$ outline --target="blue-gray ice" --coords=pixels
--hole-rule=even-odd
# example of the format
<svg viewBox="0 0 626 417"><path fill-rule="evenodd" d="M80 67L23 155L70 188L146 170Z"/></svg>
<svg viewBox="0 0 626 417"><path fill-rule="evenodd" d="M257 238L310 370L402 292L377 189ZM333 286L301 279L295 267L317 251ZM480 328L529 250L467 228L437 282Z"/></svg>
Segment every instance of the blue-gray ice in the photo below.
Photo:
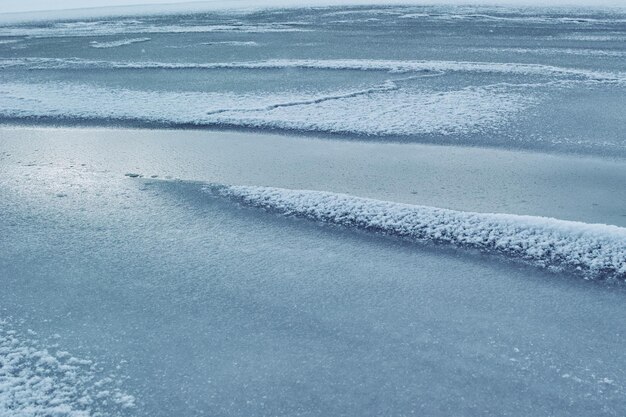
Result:
<svg viewBox="0 0 626 417"><path fill-rule="evenodd" d="M23 123L104 124L111 125L255 129L316 133L345 138L498 146L625 156L626 14L622 9L528 9L443 7L391 7L276 9L246 13L211 13L169 16L148 16L0 25L0 120Z"/></svg>
<svg viewBox="0 0 626 417"><path fill-rule="evenodd" d="M463 7L367 7L147 16L0 25L0 417L393 416L622 416L626 407L626 294L624 289L626 205L626 14L620 10L514 9ZM113 126L178 129L174 131L109 129ZM279 138L258 132L287 133Z"/></svg>

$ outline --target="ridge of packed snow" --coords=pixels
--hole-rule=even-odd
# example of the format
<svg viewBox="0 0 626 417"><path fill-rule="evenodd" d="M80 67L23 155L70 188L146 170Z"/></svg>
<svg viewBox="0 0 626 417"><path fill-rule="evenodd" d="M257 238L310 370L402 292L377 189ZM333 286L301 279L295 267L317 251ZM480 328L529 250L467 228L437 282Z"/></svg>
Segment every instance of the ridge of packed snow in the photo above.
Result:
<svg viewBox="0 0 626 417"><path fill-rule="evenodd" d="M300 32L307 31L307 29L295 27L286 24L276 23L264 23L244 25L240 24L210 24L178 25L174 24L166 25L147 24L132 20L123 20L108 22L78 22L58 23L50 27L29 27L25 26L9 27L0 27L0 36L16 36L53 38L58 37L83 37L102 36L164 33L168 34L189 33L221 33L225 32L248 33Z"/></svg>
<svg viewBox="0 0 626 417"><path fill-rule="evenodd" d="M269 187L208 185L206 191L230 198L246 205L290 216L297 216L339 225L372 231L417 241L428 241L498 253L523 260L542 267L577 272L590 279L626 279L626 229L609 225L591 224L540 217L505 214L467 212L363 198L321 191L293 190Z"/></svg>
<svg viewBox="0 0 626 417"><path fill-rule="evenodd" d="M361 59L328 59L324 60L310 59L277 59L258 61L224 62L204 63L174 63L149 61L143 62L106 61L90 60L75 58L45 58L32 57L32 58L0 59L0 68L24 68L34 70L57 69L249 69L253 70L278 69L354 70L361 71L382 71L391 73L436 72L468 72L513 74L539 76L556 76L575 77L597 81L608 82L626 82L626 73L619 72L611 73L575 68L571 68L540 64L496 62L449 61L427 60L383 60Z"/></svg>
<svg viewBox="0 0 626 417"><path fill-rule="evenodd" d="M151 38L134 38L130 39L124 39L116 41L105 42L101 42L95 41L90 42L90 46L94 48L112 48L129 45L136 43L140 43L147 42L151 40Z"/></svg>

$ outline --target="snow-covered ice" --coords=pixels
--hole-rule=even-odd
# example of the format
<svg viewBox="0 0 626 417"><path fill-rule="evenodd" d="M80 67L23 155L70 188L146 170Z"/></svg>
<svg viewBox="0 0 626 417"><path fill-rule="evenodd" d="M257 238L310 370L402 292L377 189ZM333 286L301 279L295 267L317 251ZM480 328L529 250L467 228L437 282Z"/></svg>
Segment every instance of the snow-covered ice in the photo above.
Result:
<svg viewBox="0 0 626 417"><path fill-rule="evenodd" d="M356 59L332 60L274 60L243 62L174 63L147 61L135 61L125 62L89 60L76 58L31 58L7 59L0 61L1 68L20 68L34 70L57 69L135 69L139 70L152 69L172 70L179 69L246 69L253 70L276 69L301 69L379 71L401 74L426 72L439 73L452 72L485 73L569 77L603 83L624 83L626 79L626 72L618 72L614 73L538 64L458 61L425 61L370 60ZM518 53L519 49L511 49L508 51Z"/></svg>
<svg viewBox="0 0 626 417"><path fill-rule="evenodd" d="M127 39L123 39L115 41L106 42L102 42L94 41L90 42L90 46L94 48L112 48L129 45L136 43L141 43L146 42L152 40L149 38L131 38Z"/></svg>
<svg viewBox="0 0 626 417"><path fill-rule="evenodd" d="M249 127L371 135L404 135L433 133L446 134L482 131L496 129L529 105L531 100L500 87L470 88L445 92L418 91L408 92L400 90L392 81L363 90L347 91L332 91L311 95L295 92L245 94L185 92L160 92L123 89L104 89L74 83L58 84L19 84L5 83L0 92L0 113L6 117L23 119L48 117L55 119L100 120L124 120L177 125ZM367 112L368 117L363 117L363 112Z"/></svg>
<svg viewBox="0 0 626 417"><path fill-rule="evenodd" d="M626 65L625 9L390 5L267 9L243 0L250 10L224 10L225 2L179 6L69 12L61 19L0 14L0 248L0 417L359 416L621 416L626 408L626 321L620 319L626 307Z"/></svg>
<svg viewBox="0 0 626 417"><path fill-rule="evenodd" d="M43 346L34 339L37 333L29 329L21 336L9 320L0 319L0 416L23 417L49 416L62 417L98 417L132 415L132 411L135 407L135 398L121 390L116 381L107 376L93 361L74 357L69 352L56 348Z"/></svg>

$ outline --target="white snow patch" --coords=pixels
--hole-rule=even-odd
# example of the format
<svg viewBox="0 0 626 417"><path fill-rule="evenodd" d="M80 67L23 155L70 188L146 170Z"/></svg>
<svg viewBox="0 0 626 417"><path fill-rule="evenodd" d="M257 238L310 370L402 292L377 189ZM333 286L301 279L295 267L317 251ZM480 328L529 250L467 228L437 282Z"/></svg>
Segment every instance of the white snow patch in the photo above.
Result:
<svg viewBox="0 0 626 417"><path fill-rule="evenodd" d="M205 45L209 46L216 45L240 46L258 46L258 43L254 41L216 41L214 42L203 42L199 44L201 45Z"/></svg>
<svg viewBox="0 0 626 417"><path fill-rule="evenodd" d="M258 33L289 32L299 32L306 31L306 29L294 27L285 24L277 23L244 24L240 23L226 24L208 24L202 25L192 24L161 25L133 19L126 19L122 20L89 21L67 22L61 22L45 26L8 26L0 27L0 36L55 37L80 37L143 34L172 33L202 33L225 32Z"/></svg>
<svg viewBox="0 0 626 417"><path fill-rule="evenodd" d="M281 59L256 61L201 63L174 63L147 61L103 61L74 58L49 58L33 57L31 58L10 58L0 59L0 69L21 68L34 70L61 69L168 69L176 70L189 69L246 69L251 70L284 69L350 70L361 71L382 71L392 73L418 73L431 72L435 73L458 72L508 74L534 76L563 77L601 82L626 83L626 72L607 72L539 64L500 62L443 61L433 60L391 60L345 59L314 60L308 59Z"/></svg>
<svg viewBox="0 0 626 417"><path fill-rule="evenodd" d="M498 53L527 54L554 56L554 55L558 55L594 56L601 57L613 57L622 58L626 57L626 51L598 49L584 48L530 48L508 47L474 47L470 49L476 52L491 53L489 54Z"/></svg>
<svg viewBox="0 0 626 417"><path fill-rule="evenodd" d="M532 103L532 99L504 87L474 87L442 92L399 89L394 82L389 81L381 85L362 90L350 91L255 93L248 94L187 92L159 92L101 88L81 84L53 83L37 84L7 83L0 86L0 116L15 118L47 117L62 118L129 120L156 123L234 126L348 133L363 135L406 135L432 133L449 134L468 132L492 131L499 128Z"/></svg>
<svg viewBox="0 0 626 417"><path fill-rule="evenodd" d="M53 352L33 340L18 337L16 331L10 330L8 322L0 320L0 416L23 417L103 417L113 415L122 415L125 411L135 407L135 398L119 389L113 381L98 381L98 372L92 361L76 358L67 352L61 351Z"/></svg>
<svg viewBox="0 0 626 417"><path fill-rule="evenodd" d="M557 25L570 24L581 25L598 24L602 23L607 24L621 24L626 22L626 20L621 18L606 18L600 19L576 16L577 15L565 16L529 15L513 16L485 14L470 11L466 13L439 13L435 14L421 13L409 13L398 17L404 19L425 19L457 21L462 20L489 22L508 22L518 24L527 24L531 25L544 24L552 24Z"/></svg>
<svg viewBox="0 0 626 417"><path fill-rule="evenodd" d="M568 33L557 36L554 36L558 39L578 41L589 42L622 42L626 41L626 35L622 32L614 32L594 33L590 34L586 32L582 33Z"/></svg>
<svg viewBox="0 0 626 417"><path fill-rule="evenodd" d="M626 72L613 72L597 71L578 68L559 67L551 65L504 62L443 61L431 60L406 61L392 60L352 59L275 59L263 61L221 62L200 63L188 62L181 63L146 61L102 61L74 58L8 58L0 59L0 69L22 68L31 70L86 69L134 69L138 70L151 69L175 70L194 69L214 70L219 69L265 70L270 69L308 69L338 71L344 70L361 71L381 71L393 74L466 72L471 73L510 74L518 75L551 77L555 78L610 83L626 84Z"/></svg>
<svg viewBox="0 0 626 417"><path fill-rule="evenodd" d="M539 266L581 272L586 278L626 279L626 229L615 226L566 221L549 218L503 214L466 212L376 200L320 191L292 190L267 187L209 185L204 190L228 197L247 205L286 215L293 215L340 225L374 231L418 241L431 241L499 253L527 261Z"/></svg>
<svg viewBox="0 0 626 417"><path fill-rule="evenodd" d="M94 41L90 42L90 46L94 48L112 48L129 45L136 43L140 43L147 42L151 40L151 38L134 38L130 39L125 39L114 41L106 42L102 42Z"/></svg>
<svg viewBox="0 0 626 417"><path fill-rule="evenodd" d="M271 128L380 136L407 136L421 134L444 134L473 133L498 129L529 105L532 100L515 93L506 92L497 88L471 88L442 92L418 92L398 90L380 91L328 100L317 100L313 103L301 104L297 102L269 106L264 109L239 109L222 112L214 116L217 123L250 127Z"/></svg>

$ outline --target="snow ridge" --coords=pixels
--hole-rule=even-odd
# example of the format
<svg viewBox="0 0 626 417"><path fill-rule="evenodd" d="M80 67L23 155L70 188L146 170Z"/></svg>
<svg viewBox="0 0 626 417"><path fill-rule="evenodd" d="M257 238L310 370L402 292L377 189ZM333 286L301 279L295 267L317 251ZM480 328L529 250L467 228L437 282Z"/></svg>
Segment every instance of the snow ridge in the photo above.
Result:
<svg viewBox="0 0 626 417"><path fill-rule="evenodd" d="M15 36L52 38L57 37L81 37L148 34L211 33L233 32L238 33L268 33L301 32L308 30L278 23L254 24L250 25L240 24L173 25L162 25L145 23L140 20L112 20L110 21L86 21L56 23L50 26L31 27L31 26L0 27L0 36Z"/></svg>
<svg viewBox="0 0 626 417"><path fill-rule="evenodd" d="M196 69L214 70L219 69L245 69L250 70L293 69L342 70L369 71L381 71L391 73L435 73L458 72L491 73L535 76L568 77L599 82L626 83L626 73L620 72L612 73L575 68L560 67L540 64L456 61L418 60L413 61L403 60L339 59L320 60L298 59L279 59L259 61L196 63L185 62L181 63L156 62L152 61L139 62L129 61L103 61L74 58L34 58L0 59L0 69L23 68L31 70L86 69L132 69L141 70L152 69L173 70Z"/></svg>
<svg viewBox="0 0 626 417"><path fill-rule="evenodd" d="M200 43L200 45L211 46L217 45L236 46L258 46L259 44L255 41L214 41L210 42L204 42Z"/></svg>
<svg viewBox="0 0 626 417"><path fill-rule="evenodd" d="M589 279L626 280L626 229L609 225L590 224L540 217L505 214L464 212L438 208L383 201L327 192L250 186L228 186L213 184L205 187L205 191L227 197L246 205L285 215L302 217L339 225L383 233L416 241L428 241L498 253L523 260L537 266L564 271L574 271Z"/></svg>
<svg viewBox="0 0 626 417"><path fill-rule="evenodd" d="M106 42L102 42L94 41L90 42L90 46L94 48L112 48L129 45L136 43L141 43L146 42L151 40L151 38L134 38L130 39L124 39L116 41Z"/></svg>

